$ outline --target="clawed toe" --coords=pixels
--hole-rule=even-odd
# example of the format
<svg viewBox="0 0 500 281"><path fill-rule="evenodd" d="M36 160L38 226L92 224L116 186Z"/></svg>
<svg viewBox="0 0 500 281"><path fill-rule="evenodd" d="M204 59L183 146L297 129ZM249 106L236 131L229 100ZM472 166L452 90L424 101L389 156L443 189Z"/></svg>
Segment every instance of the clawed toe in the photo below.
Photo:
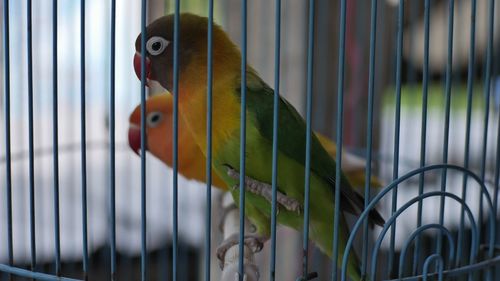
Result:
<svg viewBox="0 0 500 281"><path fill-rule="evenodd" d="M216 251L217 258L218 258L221 269L225 268L224 267L225 257L228 250L232 247L239 244L239 234L234 234L224 240L219 246ZM264 243L268 238L256 235L245 235L244 240L244 244L254 253L260 252L263 249Z"/></svg>

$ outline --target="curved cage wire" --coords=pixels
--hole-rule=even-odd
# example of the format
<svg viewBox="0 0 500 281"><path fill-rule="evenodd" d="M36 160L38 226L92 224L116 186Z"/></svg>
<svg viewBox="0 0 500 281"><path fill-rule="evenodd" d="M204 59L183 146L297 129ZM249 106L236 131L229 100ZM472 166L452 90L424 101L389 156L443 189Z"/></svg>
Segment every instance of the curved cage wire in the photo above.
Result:
<svg viewBox="0 0 500 281"><path fill-rule="evenodd" d="M150 0L96 1L2 1L2 80L0 162L0 280L236 280L349 280L349 257L359 257L359 273L366 280L500 280L500 213L498 209L500 170L500 5L494 0L382 0L360 1L343 0L273 1L192 0L178 1ZM201 183L184 176L183 159L196 151L183 151L185 126L180 100L185 93L181 39L192 35L181 32L183 12L208 17L202 59L206 71L199 74L203 81L205 129L201 170L206 180ZM216 186L218 177L214 167L217 160L217 108L220 104L220 61L216 61L219 25L241 51L238 86L238 145L237 182L229 206ZM262 250L249 244L257 226L247 220L253 196L248 190L247 181L252 179L252 121L253 78L248 65L274 90L268 123L272 128L267 186L269 238ZM349 173L364 205L358 216L346 215L349 237L342 237L341 180L332 181L332 214L325 214L333 226L331 258L310 241L314 236L315 175L313 146L317 136L323 136L336 146L334 178ZM293 230L281 226L280 175L281 142L289 140L280 135L280 96L287 100L304 120L304 146L302 151L304 174L299 203L300 226ZM146 27L165 14L173 14L171 93L149 79ZM152 96L172 94L172 116L163 141L171 140L168 164L149 147L147 104ZM140 111L138 158L127 140L134 107ZM382 226L372 226L368 216L377 209L386 221ZM227 251L232 260L218 260L220 246L235 242ZM130 59L139 54L137 77Z"/></svg>

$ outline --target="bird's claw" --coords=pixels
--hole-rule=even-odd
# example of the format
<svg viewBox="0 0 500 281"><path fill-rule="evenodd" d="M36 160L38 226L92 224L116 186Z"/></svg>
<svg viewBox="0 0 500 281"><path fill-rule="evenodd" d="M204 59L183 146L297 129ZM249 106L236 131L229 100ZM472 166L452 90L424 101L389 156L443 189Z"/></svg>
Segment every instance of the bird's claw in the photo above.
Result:
<svg viewBox="0 0 500 281"><path fill-rule="evenodd" d="M218 246L216 250L216 254L218 259L221 270L224 268L224 264L225 260L226 252L232 247L239 244L239 234L235 233L227 238ZM244 236L244 244L254 253L258 253L263 249L264 243L268 238L263 236L252 234L248 234Z"/></svg>
<svg viewBox="0 0 500 281"><path fill-rule="evenodd" d="M272 185L256 180L245 175L245 186L246 190L256 195L263 197L270 203L272 203L272 193L273 195ZM299 215L302 213L302 207L299 201L294 198L290 197L283 193L277 190L276 197L276 201L279 205L277 209L277 215L279 212L279 206L281 206L288 211L295 212ZM228 166L227 175L234 179L239 179L240 175L236 170ZM235 191L238 187L238 185L232 187Z"/></svg>
<svg viewBox="0 0 500 281"><path fill-rule="evenodd" d="M293 198L287 196L281 193L277 194L277 202L281 205L285 207L288 211L297 212L298 216L299 215L303 212L302 211L301 205L299 201Z"/></svg>

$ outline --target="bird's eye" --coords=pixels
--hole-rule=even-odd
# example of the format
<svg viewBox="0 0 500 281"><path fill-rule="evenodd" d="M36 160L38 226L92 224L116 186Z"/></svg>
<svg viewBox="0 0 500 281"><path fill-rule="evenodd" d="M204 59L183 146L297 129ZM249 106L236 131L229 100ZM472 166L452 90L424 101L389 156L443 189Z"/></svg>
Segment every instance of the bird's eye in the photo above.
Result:
<svg viewBox="0 0 500 281"><path fill-rule="evenodd" d="M146 119L147 125L148 127L152 127L153 128L158 126L159 125L163 118L163 116L161 112L153 112L149 114L148 114Z"/></svg>
<svg viewBox="0 0 500 281"><path fill-rule="evenodd" d="M146 44L147 51L152 55L160 55L166 48L169 44L170 42L162 37L154 36L149 39Z"/></svg>

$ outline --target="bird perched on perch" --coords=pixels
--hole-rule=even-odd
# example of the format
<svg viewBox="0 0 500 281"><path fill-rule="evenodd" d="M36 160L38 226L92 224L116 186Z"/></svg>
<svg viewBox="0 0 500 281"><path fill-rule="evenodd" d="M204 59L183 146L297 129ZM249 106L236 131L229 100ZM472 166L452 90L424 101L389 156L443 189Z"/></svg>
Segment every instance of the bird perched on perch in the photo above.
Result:
<svg viewBox="0 0 500 281"><path fill-rule="evenodd" d="M219 26L214 25L213 34L213 128L212 133L213 167L218 176L229 186L237 186L239 181L240 143L241 76L240 67L241 58L240 51ZM263 194L269 193L272 176L272 142L273 128L272 124L274 91L263 81L251 67L246 66L247 116L245 189L246 195L246 215L252 222L256 222L257 231L264 236L269 236L270 225L259 224L251 210L257 210L268 219L271 215L271 206L269 198ZM180 17L179 59L179 83L178 91L180 115L198 147L206 156L206 129L205 114L207 99L206 91L207 79L207 34L208 22L207 18L183 13ZM279 223L299 230L303 229L303 216L300 212L304 200L305 154L306 128L304 120L286 100L280 98L279 108L278 153L278 193L277 200L281 209L277 217ZM335 182L340 180L340 209L344 212L359 215L364 206L363 197L354 190L346 177L342 174L340 179L335 178L335 162L320 143L314 133L311 137L310 220L310 237L321 250L332 257L334 225L333 227ZM169 15L160 18L149 25L146 32L145 71L147 78L158 82L170 92L173 88L173 45L174 15ZM343 213L340 213L339 236L339 244L340 254L337 263L341 262L348 234L348 228ZM358 259L354 253L350 253L347 272L352 280L362 280ZM136 52L134 63L136 72L140 77L141 69L141 34L135 44ZM381 225L385 222L376 210L372 210L369 217L372 223ZM239 188L230 189L234 198L239 198Z"/></svg>
<svg viewBox="0 0 500 281"><path fill-rule="evenodd" d="M158 94L147 99L145 104L146 128L146 149L165 164L170 167L172 166L172 145L173 97L168 93ZM188 179L196 180L202 182L206 182L206 158L196 143L186 127L181 117L178 124L178 172ZM349 181L357 183L359 187L364 187L365 183L365 160L347 152L343 152L342 156L344 165L343 168ZM129 127L128 136L130 148L139 155L141 144L141 138L140 134L141 130L141 105L139 104L133 111L129 119ZM336 145L326 137L316 132L318 139L332 157L336 158ZM212 171L212 185L225 191L229 188L226 183ZM269 225L270 221L268 217L259 215L262 220L258 225ZM376 177L372 177L371 182L371 187L380 187L381 185ZM262 243L267 237L256 236ZM254 212L259 213L255 209ZM268 196L273 195L269 193Z"/></svg>

